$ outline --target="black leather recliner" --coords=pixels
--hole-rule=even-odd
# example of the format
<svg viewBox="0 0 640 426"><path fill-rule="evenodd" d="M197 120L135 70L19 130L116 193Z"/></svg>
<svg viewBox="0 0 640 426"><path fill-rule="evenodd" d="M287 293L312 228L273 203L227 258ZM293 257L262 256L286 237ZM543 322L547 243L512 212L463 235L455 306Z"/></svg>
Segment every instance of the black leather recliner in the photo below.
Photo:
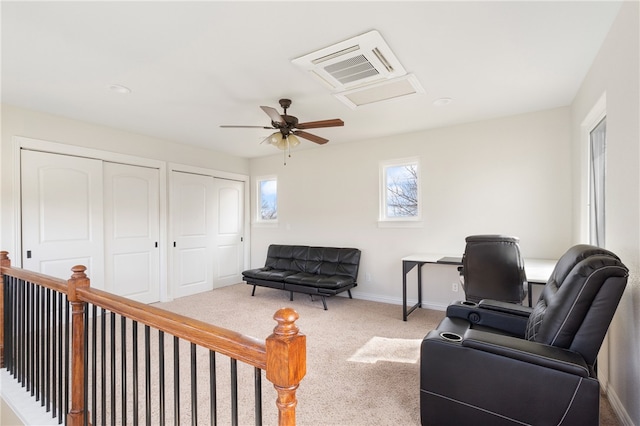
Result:
<svg viewBox="0 0 640 426"><path fill-rule="evenodd" d="M478 302L483 299L490 299L521 304L526 295L527 281L524 266L524 262L521 256L519 246L519 238L501 235L472 235L465 238L466 244L462 261L464 265L460 268L461 280L467 301Z"/></svg>
<svg viewBox="0 0 640 426"><path fill-rule="evenodd" d="M438 327L426 336L421 344L420 389L421 420L423 425L599 425L599 384L594 367L600 347L627 283L628 270L616 255L607 250L587 245L578 245L569 249L558 262L534 308L513 304L484 300L478 304L465 301L452 304L447 308L447 316Z"/></svg>

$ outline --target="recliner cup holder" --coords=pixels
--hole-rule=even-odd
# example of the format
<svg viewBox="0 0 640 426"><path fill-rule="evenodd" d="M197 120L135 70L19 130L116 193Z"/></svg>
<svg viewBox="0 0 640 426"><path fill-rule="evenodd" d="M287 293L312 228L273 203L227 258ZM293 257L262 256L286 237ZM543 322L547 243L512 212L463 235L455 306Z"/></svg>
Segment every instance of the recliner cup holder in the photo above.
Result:
<svg viewBox="0 0 640 426"><path fill-rule="evenodd" d="M477 303L469 301L462 301L461 304L463 305L475 307L477 306Z"/></svg>
<svg viewBox="0 0 640 426"><path fill-rule="evenodd" d="M441 338L447 341L454 342L461 342L463 337L455 333L449 332L441 332L440 335Z"/></svg>

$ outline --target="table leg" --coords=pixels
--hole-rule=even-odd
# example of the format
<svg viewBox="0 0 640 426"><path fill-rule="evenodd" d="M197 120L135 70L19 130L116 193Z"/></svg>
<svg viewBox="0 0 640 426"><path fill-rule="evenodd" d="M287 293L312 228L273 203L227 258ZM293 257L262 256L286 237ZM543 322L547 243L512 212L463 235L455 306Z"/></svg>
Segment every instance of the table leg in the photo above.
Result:
<svg viewBox="0 0 640 426"><path fill-rule="evenodd" d="M422 297L422 274L421 269L425 262L411 261L403 261L403 321L407 321L408 315L413 312L416 308L421 307ZM418 301L415 305L408 309L407 302L407 275L415 266L418 266L417 276L418 294Z"/></svg>

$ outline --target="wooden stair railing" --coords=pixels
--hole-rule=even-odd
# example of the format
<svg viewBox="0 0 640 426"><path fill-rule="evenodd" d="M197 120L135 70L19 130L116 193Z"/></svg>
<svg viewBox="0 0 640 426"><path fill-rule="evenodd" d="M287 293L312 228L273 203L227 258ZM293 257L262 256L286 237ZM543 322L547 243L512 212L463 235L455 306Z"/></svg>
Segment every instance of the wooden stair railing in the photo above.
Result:
<svg viewBox="0 0 640 426"><path fill-rule="evenodd" d="M263 341L236 332L92 288L84 266L73 266L71 278L67 281L12 266L7 251L0 251L0 367L4 367L4 275L24 280L67 295L71 308L71 404L66 418L67 424L73 426L85 424L85 418L88 414L84 405L84 380L87 373L84 369L86 302L136 321L265 371L267 380L272 382L277 393L278 422L280 426L295 426L296 391L306 372L306 336L300 333L295 323L299 316L295 310L288 308L279 309L273 317L277 323L272 334Z"/></svg>

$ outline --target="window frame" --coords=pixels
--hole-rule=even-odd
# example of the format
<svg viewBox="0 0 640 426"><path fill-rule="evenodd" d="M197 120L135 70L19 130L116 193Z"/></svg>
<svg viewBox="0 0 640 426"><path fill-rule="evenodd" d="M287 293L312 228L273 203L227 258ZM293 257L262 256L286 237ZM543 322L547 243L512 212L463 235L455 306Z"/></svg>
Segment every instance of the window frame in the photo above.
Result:
<svg viewBox="0 0 640 426"><path fill-rule="evenodd" d="M418 157L408 157L404 158L394 159L381 161L379 164L379 215L378 223L380 227L422 227L422 215L421 172L420 162ZM387 197L388 170L397 167L408 166L415 165L416 171L417 212L415 216L387 216L387 210L388 206Z"/></svg>
<svg viewBox="0 0 640 426"><path fill-rule="evenodd" d="M591 133L603 119L607 118L607 97L605 91L593 105L581 123L580 148L581 155L580 168L581 177L580 182L581 187L580 196L580 240L585 243L591 242L591 182Z"/></svg>
<svg viewBox="0 0 640 426"><path fill-rule="evenodd" d="M276 225L278 222L278 201L277 180L278 180L276 175L267 175L263 176L259 176L255 178L256 198L255 196L256 203L255 224L271 225L269 224ZM262 184L264 182L268 182L270 181L274 181L276 185L275 196L275 205L276 219L266 219L262 217L262 203L263 199Z"/></svg>
<svg viewBox="0 0 640 426"><path fill-rule="evenodd" d="M604 247L606 242L606 176L607 172L606 149L606 135L607 117L606 112L601 115L600 120L590 127L588 147L589 155L588 201L589 235L589 244ZM600 155L594 154L594 132L601 129L604 125L604 139L601 147L602 151ZM599 179L600 185L595 185L594 180Z"/></svg>

